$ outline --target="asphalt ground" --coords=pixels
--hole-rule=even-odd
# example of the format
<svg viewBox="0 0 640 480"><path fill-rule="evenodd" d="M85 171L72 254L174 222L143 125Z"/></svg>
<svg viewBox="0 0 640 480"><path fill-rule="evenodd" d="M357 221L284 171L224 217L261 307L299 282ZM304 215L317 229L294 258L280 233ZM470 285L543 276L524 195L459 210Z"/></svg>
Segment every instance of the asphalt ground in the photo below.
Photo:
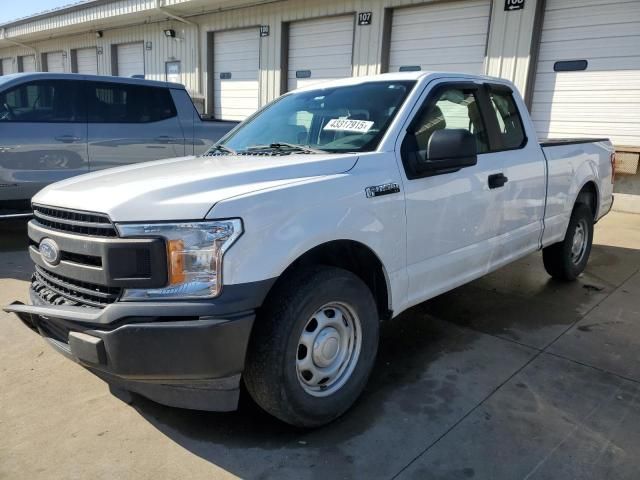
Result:
<svg viewBox="0 0 640 480"><path fill-rule="evenodd" d="M245 398L236 413L206 413L164 407L136 395L129 405L112 396L104 382L60 355L11 315L0 312L0 479L150 479L249 478L336 479L340 478L463 479L640 479L640 216L613 212L597 225L595 243L587 271L574 284L552 281L544 271L539 253L412 309L383 326L378 362L363 396L345 416L325 428L312 431L296 430L267 416ZM0 305L17 299L25 302L32 268L26 252L25 222L0 225Z"/></svg>

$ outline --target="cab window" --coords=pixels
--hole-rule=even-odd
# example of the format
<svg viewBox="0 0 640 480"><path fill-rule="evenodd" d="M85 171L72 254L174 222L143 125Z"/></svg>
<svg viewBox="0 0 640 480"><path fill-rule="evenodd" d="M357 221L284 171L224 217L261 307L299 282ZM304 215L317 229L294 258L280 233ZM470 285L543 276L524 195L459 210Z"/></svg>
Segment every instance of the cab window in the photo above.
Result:
<svg viewBox="0 0 640 480"><path fill-rule="evenodd" d="M521 148L526 143L526 138L521 118L511 92L501 91L491 91L489 94L490 102L496 115L502 147L503 150L516 149Z"/></svg>
<svg viewBox="0 0 640 480"><path fill-rule="evenodd" d="M475 136L478 154L488 152L488 139L486 129L481 117L476 95L474 91L451 87L440 92L435 102L430 102L431 106L419 114L414 130L418 151L426 150L429 140L434 132L441 129L465 129Z"/></svg>
<svg viewBox="0 0 640 480"><path fill-rule="evenodd" d="M5 92L0 93L0 122L67 123L86 121L85 112L81 99L82 89L78 82L55 80L44 80L26 83L10 89Z"/></svg>

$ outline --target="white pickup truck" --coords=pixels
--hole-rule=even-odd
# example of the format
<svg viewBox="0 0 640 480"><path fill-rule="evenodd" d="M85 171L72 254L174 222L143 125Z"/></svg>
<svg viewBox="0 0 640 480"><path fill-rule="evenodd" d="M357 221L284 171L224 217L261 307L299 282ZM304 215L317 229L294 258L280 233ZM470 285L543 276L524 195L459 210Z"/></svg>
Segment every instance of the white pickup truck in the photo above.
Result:
<svg viewBox="0 0 640 480"><path fill-rule="evenodd" d="M539 142L522 99L512 84L500 79L459 74L408 72L324 83L283 95L238 126L203 156L158 161L102 171L65 180L45 188L33 198L34 219L29 223L30 255L36 266L30 289L31 306L15 303L6 307L63 352L106 380L116 393L135 392L164 404L187 408L224 411L236 409L241 381L261 408L288 423L306 427L323 425L345 412L361 393L374 364L380 323L417 304L541 249L548 274L562 280L574 280L584 269L590 253L594 223L612 208L613 146L606 139Z"/></svg>

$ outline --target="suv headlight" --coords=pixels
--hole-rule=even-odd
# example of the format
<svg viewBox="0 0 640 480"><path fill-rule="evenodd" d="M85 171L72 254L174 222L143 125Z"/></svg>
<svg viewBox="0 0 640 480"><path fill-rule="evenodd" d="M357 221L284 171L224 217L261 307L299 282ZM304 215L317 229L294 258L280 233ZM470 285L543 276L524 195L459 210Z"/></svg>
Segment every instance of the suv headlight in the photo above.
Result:
<svg viewBox="0 0 640 480"><path fill-rule="evenodd" d="M161 237L166 239L168 282L167 287L156 289L126 289L123 293L122 300L166 299L215 297L220 294L222 287L222 260L225 252L243 232L241 219L231 219L215 221L150 224L118 224L117 227L121 237Z"/></svg>

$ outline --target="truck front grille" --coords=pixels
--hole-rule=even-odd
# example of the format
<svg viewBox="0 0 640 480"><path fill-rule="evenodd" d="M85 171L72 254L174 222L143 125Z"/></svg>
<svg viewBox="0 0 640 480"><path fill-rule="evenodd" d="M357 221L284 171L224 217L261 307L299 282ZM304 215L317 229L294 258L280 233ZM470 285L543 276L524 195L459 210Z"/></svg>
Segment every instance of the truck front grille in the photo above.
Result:
<svg viewBox="0 0 640 480"><path fill-rule="evenodd" d="M121 288L101 286L75 280L61 276L36 265L36 270L32 278L31 288L44 302L54 305L66 305L98 308L102 308L116 301L122 290Z"/></svg>
<svg viewBox="0 0 640 480"><path fill-rule="evenodd" d="M42 226L59 231L69 232L77 234L104 237L117 237L117 232L115 227L107 216L103 214L48 207L34 204L33 211L36 222Z"/></svg>

